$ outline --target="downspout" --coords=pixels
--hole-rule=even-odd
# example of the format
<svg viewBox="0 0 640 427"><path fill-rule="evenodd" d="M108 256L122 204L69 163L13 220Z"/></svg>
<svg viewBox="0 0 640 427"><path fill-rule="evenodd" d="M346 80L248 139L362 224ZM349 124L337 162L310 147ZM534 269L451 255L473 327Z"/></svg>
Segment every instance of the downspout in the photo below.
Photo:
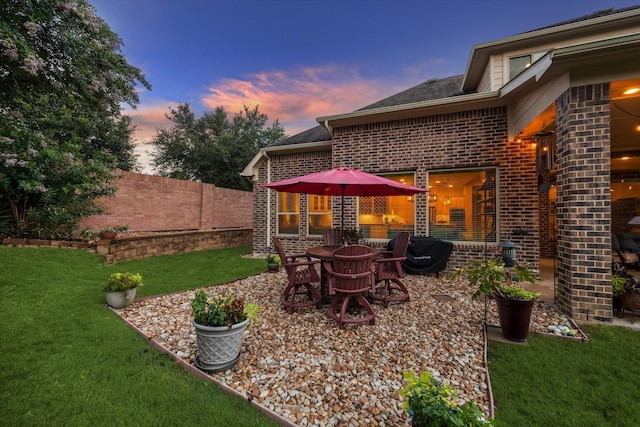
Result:
<svg viewBox="0 0 640 427"><path fill-rule="evenodd" d="M271 189L267 189L267 211L266 234L266 242L265 247L267 250L267 256L269 251L271 238ZM262 152L267 158L267 183L271 183L271 160L269 156L266 152Z"/></svg>

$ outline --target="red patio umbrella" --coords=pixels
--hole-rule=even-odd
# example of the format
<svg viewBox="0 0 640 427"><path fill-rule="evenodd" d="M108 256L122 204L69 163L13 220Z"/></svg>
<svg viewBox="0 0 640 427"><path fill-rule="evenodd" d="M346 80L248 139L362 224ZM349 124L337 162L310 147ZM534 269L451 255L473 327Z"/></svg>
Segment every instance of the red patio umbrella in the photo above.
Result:
<svg viewBox="0 0 640 427"><path fill-rule="evenodd" d="M394 196L403 195L407 196L429 191L422 188L405 184L355 169L341 167L311 174L287 179L271 183L264 184L261 186L283 192L322 195L341 196L341 217L342 223L340 228L344 231L344 196Z"/></svg>

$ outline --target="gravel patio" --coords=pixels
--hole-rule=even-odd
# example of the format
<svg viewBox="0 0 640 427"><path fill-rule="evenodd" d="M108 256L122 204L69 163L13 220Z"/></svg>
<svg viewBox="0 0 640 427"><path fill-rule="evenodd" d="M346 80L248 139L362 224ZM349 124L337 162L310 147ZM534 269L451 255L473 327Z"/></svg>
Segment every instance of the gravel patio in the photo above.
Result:
<svg viewBox="0 0 640 427"><path fill-rule="evenodd" d="M294 424L302 426L355 426L364 425L385 426L410 425L410 419L397 392L404 386L403 372L413 370L417 374L428 368L438 379L447 379L460 390L460 397L477 403L486 413L490 414L490 393L484 359L485 343L483 328L485 303L471 300L472 290L462 277L454 280L411 274L404 280L411 293L411 302L391 304L386 310L380 303L375 303L376 325L348 325L342 330L324 314L326 310L304 309L290 315L280 305L279 296L285 285L285 277L282 271L278 273L265 273L227 284L203 289L215 294L230 291L260 305L263 310L263 323L247 330L244 335L240 360L232 369L211 375L217 380L265 407ZM196 336L191 324L191 302L194 290L174 294L137 300L131 305L117 312L145 335L190 365L195 365ZM568 319L545 302L539 300L534 308L531 330L546 333L548 325L558 325ZM487 315L488 323L498 324L494 302L489 302Z"/></svg>

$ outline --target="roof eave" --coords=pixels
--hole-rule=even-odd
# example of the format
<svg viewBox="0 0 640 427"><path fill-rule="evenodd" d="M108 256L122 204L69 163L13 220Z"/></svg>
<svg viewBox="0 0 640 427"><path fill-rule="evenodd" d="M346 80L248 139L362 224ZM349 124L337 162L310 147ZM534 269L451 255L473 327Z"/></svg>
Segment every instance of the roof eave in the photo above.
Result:
<svg viewBox="0 0 640 427"><path fill-rule="evenodd" d="M545 38L556 37L561 33L588 29L590 31L594 31L593 26L597 25L604 26L610 25L613 26L619 25L619 21L624 19L636 17L640 15L640 9L634 9L610 15L604 16L571 23L559 26L549 27L520 34L489 42L478 44L473 46L465 72L461 88L464 91L476 90L483 75L489 61L490 54L498 50L504 50L508 44L512 48L522 44L526 44L531 42L531 40Z"/></svg>
<svg viewBox="0 0 640 427"><path fill-rule="evenodd" d="M438 113L443 113L461 110L462 108L467 109L471 106L477 104L484 104L499 99L499 92L495 91L462 95L419 102L359 111L329 116L324 116L316 118L317 122L326 127L329 126L334 127L338 124L342 126L348 125L383 121L421 116L431 111L437 110Z"/></svg>

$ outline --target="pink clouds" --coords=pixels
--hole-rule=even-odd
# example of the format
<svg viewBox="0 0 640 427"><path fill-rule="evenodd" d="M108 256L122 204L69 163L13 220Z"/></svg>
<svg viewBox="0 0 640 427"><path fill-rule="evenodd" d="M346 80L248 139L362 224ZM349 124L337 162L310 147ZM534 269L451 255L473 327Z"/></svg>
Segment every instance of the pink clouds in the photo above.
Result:
<svg viewBox="0 0 640 427"><path fill-rule="evenodd" d="M317 68L303 67L288 71L276 71L257 73L248 76L244 79L224 79L209 87L207 92L202 94L199 102L205 111L212 111L219 106L223 106L230 116L242 111L244 105L251 108L258 104L261 112L266 113L271 121L278 119L288 137L318 125L314 118L321 116L350 112L384 98L409 85L399 82L381 82L380 80L364 78L352 70L336 66L326 66ZM166 117L172 107L176 109L178 102L188 102L183 100L170 101L162 100L152 100L148 102L143 99L137 109L125 111L132 119L137 128L135 138L137 146L136 152L144 173L152 173L149 153L154 148L149 144L159 128L171 128L172 124ZM195 113L202 109L194 102L190 102Z"/></svg>
<svg viewBox="0 0 640 427"><path fill-rule="evenodd" d="M266 113L271 120L278 119L288 135L292 135L317 125L314 119L318 116L350 112L385 97L389 92L389 87L375 80L367 80L336 66L327 66L320 68L301 68L290 71L276 71L253 74L244 79L223 79L205 93L201 101L203 105L212 110L218 106L223 106L231 115L241 111L244 105L251 107L258 105L261 112Z"/></svg>

